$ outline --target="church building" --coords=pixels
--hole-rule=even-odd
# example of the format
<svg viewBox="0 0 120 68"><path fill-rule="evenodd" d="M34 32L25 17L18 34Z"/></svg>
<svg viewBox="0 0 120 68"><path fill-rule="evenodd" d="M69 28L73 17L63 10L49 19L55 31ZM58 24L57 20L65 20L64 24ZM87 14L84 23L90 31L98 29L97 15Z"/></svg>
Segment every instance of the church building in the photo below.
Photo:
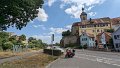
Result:
<svg viewBox="0 0 120 68"><path fill-rule="evenodd" d="M112 23L110 18L108 17L101 18L95 19L90 19L92 18L88 19L87 18L87 14L88 13L84 12L84 8L82 8L82 12L80 16L81 22L77 22L73 23L71 31L72 33L72 35L76 35L80 36L82 32L83 32L87 33L92 34L96 37L96 35L103 32L108 29L112 29Z"/></svg>

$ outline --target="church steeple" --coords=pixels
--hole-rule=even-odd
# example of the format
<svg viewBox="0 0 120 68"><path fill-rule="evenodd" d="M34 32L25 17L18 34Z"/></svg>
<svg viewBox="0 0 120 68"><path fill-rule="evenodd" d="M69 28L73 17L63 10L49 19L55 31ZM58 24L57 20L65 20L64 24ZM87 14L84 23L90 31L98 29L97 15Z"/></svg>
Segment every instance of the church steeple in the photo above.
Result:
<svg viewBox="0 0 120 68"><path fill-rule="evenodd" d="M81 20L81 22L83 22L87 20L87 14L88 13L84 12L84 8L82 8L82 12L80 16Z"/></svg>

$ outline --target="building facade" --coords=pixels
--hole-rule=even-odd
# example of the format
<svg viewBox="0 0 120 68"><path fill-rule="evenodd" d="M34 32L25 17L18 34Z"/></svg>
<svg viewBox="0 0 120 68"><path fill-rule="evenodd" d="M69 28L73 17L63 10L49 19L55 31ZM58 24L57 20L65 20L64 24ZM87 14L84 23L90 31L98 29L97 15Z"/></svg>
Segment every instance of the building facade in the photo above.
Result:
<svg viewBox="0 0 120 68"><path fill-rule="evenodd" d="M86 46L89 48L94 47L95 46L95 42L94 35L93 34L89 34L84 32L80 35L80 46L88 45Z"/></svg>
<svg viewBox="0 0 120 68"><path fill-rule="evenodd" d="M87 19L87 13L83 11L85 10L83 9L82 8L82 12L80 16L81 22L77 22L73 23L71 31L72 33L72 35L76 35L80 36L82 32L87 32L85 33L93 34L95 37L95 39L97 34L98 36L98 34L106 31L107 30L113 29L116 30L120 25L120 17L116 18L112 18L112 19L108 17L93 19L89 18L91 19Z"/></svg>
<svg viewBox="0 0 120 68"><path fill-rule="evenodd" d="M111 33L105 32L101 32L103 33L99 33L96 37L98 38L96 38L98 46L98 48L106 48L108 43L109 46L111 42L110 41L111 37L112 39ZM111 48L110 46L109 48Z"/></svg>
<svg viewBox="0 0 120 68"><path fill-rule="evenodd" d="M115 50L120 51L120 28L118 28L112 35L114 46Z"/></svg>

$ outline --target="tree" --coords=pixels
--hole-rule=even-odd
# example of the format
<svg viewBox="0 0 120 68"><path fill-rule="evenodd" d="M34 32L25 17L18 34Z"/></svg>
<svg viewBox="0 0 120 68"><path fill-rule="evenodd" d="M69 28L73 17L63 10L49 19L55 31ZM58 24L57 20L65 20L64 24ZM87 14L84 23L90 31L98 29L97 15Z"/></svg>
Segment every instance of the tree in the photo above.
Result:
<svg viewBox="0 0 120 68"><path fill-rule="evenodd" d="M19 35L19 40L21 41L25 41L26 39L26 37L23 33L20 37Z"/></svg>
<svg viewBox="0 0 120 68"><path fill-rule="evenodd" d="M62 34L63 38L65 36L69 36L71 34L70 30L69 30L62 32Z"/></svg>
<svg viewBox="0 0 120 68"><path fill-rule="evenodd" d="M11 36L9 39L9 41L13 43L15 46L17 43L16 36L14 35L15 36Z"/></svg>
<svg viewBox="0 0 120 68"><path fill-rule="evenodd" d="M114 32L114 29L107 29L104 31L112 33Z"/></svg>
<svg viewBox="0 0 120 68"><path fill-rule="evenodd" d="M35 19L33 18L37 17L38 12L37 8L38 10L40 6L41 9L44 2L43 0L0 0L0 27L2 30L6 30L6 29L10 27L8 26L13 26L14 28L14 26L18 29L20 29L26 26L28 21Z"/></svg>
<svg viewBox="0 0 120 68"><path fill-rule="evenodd" d="M29 37L28 40L28 42L31 42L33 40L37 40L35 38L31 37Z"/></svg>
<svg viewBox="0 0 120 68"><path fill-rule="evenodd" d="M0 32L0 46L4 51L5 43L8 42L9 34L10 33L4 32Z"/></svg>
<svg viewBox="0 0 120 68"><path fill-rule="evenodd" d="M4 42L6 43L2 43L4 44L3 49L3 50L12 49L13 43L11 42Z"/></svg>
<svg viewBox="0 0 120 68"><path fill-rule="evenodd" d="M23 41L27 40L26 39L26 37L23 33L20 37L19 35L19 39L17 40L17 44L20 45L24 45Z"/></svg>
<svg viewBox="0 0 120 68"><path fill-rule="evenodd" d="M48 44L43 43L41 39L36 40L38 39L31 37L28 39L28 41L30 48L43 48Z"/></svg>

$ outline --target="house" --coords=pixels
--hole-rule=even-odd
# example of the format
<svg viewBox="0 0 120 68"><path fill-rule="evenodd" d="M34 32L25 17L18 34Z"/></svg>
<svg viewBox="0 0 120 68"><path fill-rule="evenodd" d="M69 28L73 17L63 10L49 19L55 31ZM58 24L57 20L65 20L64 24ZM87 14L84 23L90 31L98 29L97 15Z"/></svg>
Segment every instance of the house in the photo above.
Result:
<svg viewBox="0 0 120 68"><path fill-rule="evenodd" d="M106 48L108 46L104 46L107 45L109 44L110 45L110 39L112 38L111 33L107 32L101 32L103 33L99 33L96 37L97 42L98 46L98 48ZM110 48L112 47L109 47L109 49Z"/></svg>
<svg viewBox="0 0 120 68"><path fill-rule="evenodd" d="M95 46L95 42L94 35L92 34L90 34L83 32L82 33L80 36L80 41L81 45L80 43L81 46L87 45L87 47L90 47L88 48L93 47Z"/></svg>
<svg viewBox="0 0 120 68"><path fill-rule="evenodd" d="M120 51L120 27L114 32L113 32L112 36L113 40L113 42L115 50Z"/></svg>
<svg viewBox="0 0 120 68"><path fill-rule="evenodd" d="M118 18L114 18L110 21L112 21L112 27L114 30L115 32L120 26L120 17L116 17Z"/></svg>

